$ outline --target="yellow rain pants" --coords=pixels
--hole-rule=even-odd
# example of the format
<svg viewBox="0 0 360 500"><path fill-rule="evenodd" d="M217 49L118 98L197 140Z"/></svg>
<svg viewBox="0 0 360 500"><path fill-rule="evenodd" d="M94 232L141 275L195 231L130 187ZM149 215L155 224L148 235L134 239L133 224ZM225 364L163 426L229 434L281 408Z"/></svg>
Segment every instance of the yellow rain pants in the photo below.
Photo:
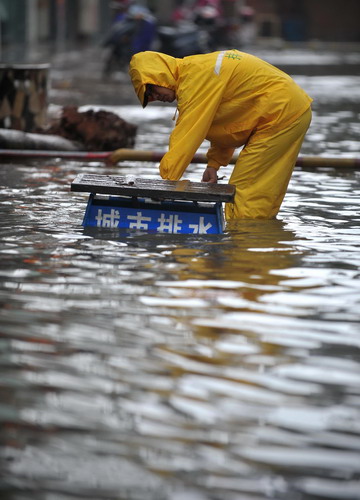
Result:
<svg viewBox="0 0 360 500"><path fill-rule="evenodd" d="M303 140L311 121L311 107L287 127L271 135L261 132L252 134L248 142L240 154L228 183L236 185L235 202L226 204L225 213L227 220L236 219L253 218L271 219L277 215L286 192Z"/></svg>

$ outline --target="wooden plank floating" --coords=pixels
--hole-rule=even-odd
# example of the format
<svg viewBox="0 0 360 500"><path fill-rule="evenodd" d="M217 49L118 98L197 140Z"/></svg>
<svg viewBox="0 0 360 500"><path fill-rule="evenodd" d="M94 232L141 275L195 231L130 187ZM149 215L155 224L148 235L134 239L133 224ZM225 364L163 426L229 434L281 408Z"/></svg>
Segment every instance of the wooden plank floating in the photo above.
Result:
<svg viewBox="0 0 360 500"><path fill-rule="evenodd" d="M151 198L159 200L171 199L172 200L185 200L209 202L232 202L235 194L235 186L227 184L226 185L195 182L187 180L174 181L150 179L136 178L132 176L118 176L87 174L79 174L74 180L71 185L71 191L126 196Z"/></svg>
<svg viewBox="0 0 360 500"><path fill-rule="evenodd" d="M69 151L64 148L61 150L49 150L41 149L43 150L29 149L0 149L0 158L11 159L26 159L43 158L47 159L52 158L61 158L67 160L73 160L83 162L101 161L107 163L109 158L109 152L97 152L75 151ZM0 145L4 145L2 138L2 130L0 130Z"/></svg>
<svg viewBox="0 0 360 500"><path fill-rule="evenodd" d="M0 157L11 157L15 158L20 157L30 158L34 157L49 156L49 151L46 150L62 149L62 154L76 154L79 148L77 144L60 136L49 134L33 133L29 133L18 130L6 129L0 129L0 147L5 149L0 149ZM14 150L7 148L15 148Z"/></svg>
<svg viewBox="0 0 360 500"><path fill-rule="evenodd" d="M90 174L79 174L71 184L71 191L90 193L82 225L103 228L133 229L156 233L189 234L218 234L223 232L224 222L222 203L233 201L235 193L235 186L192 182L187 180L179 181L170 181L136 178L132 176L113 176Z"/></svg>

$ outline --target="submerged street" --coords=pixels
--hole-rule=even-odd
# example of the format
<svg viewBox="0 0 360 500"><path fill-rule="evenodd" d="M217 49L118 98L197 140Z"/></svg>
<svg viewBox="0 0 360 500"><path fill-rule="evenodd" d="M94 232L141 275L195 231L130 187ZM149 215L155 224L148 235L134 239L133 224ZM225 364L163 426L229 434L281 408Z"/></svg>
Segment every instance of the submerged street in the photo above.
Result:
<svg viewBox="0 0 360 500"><path fill-rule="evenodd" d="M245 220L227 225L224 235L170 235L81 227L88 195L70 192L70 184L79 173L127 175L158 179L157 165L151 162L124 162L114 167L96 162L85 163L56 159L5 161L0 170L0 225L1 411L2 475L0 486L2 500L73 500L82 498L101 500L274 500L360 499L360 351L359 320L360 172L354 169L324 167L316 170L296 168L277 220ZM343 158L360 156L360 59L358 53L306 49L258 50L257 55L289 72L313 99L313 120L300 154ZM166 150L175 107L151 104L143 111L124 72L115 74L111 82L101 80L101 62L91 51L58 57L52 69L50 107L70 105L113 111L138 127L135 149ZM204 166L192 164L185 176L199 182ZM232 169L228 167L220 169L226 184Z"/></svg>

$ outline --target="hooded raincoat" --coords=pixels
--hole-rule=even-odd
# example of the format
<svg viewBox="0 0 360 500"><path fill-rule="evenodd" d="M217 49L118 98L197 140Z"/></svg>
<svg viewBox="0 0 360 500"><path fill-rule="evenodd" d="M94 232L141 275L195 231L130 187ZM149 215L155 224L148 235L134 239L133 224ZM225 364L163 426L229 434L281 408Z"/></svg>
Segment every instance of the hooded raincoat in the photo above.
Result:
<svg viewBox="0 0 360 500"><path fill-rule="evenodd" d="M234 205L227 208L227 218L270 218L275 216L283 199L303 138L310 122L309 117L297 127L298 132L287 137L283 133L293 128L310 107L312 99L285 73L255 56L235 50L225 50L178 59L161 53L148 51L135 54L131 59L129 72L136 92L141 104L146 106L145 93L147 83L175 90L179 115L169 140L169 149L160 162L160 173L163 179L176 180L180 179L204 139L210 140L210 147L207 153L208 165L217 169L228 164L236 148L245 145L244 152L250 143L256 143L256 155L250 156L250 167L245 166L246 155L241 154L234 170L235 175L229 180L238 187ZM288 140L298 145L287 157L284 145ZM262 185L262 171L266 178L267 164L271 172L271 180ZM264 203L264 196L268 198L269 182L273 185L272 201ZM276 170L280 173L281 169L286 169L280 176L279 187L276 187ZM279 145L279 155L273 154ZM259 156L259 150L265 154Z"/></svg>

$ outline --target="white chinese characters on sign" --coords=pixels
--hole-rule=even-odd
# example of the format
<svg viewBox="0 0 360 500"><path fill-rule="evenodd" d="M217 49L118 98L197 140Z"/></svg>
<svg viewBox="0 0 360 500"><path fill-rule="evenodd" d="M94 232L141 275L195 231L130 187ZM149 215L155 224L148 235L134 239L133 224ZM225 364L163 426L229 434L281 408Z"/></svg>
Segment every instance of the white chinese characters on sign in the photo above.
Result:
<svg viewBox="0 0 360 500"><path fill-rule="evenodd" d="M177 215L170 214L167 218L164 213L161 213L161 217L156 220L160 223L157 228L157 232L161 232L162 233L166 232L171 233L176 233L174 234L181 232L181 225L183 221L179 219L181 218Z"/></svg>
<svg viewBox="0 0 360 500"><path fill-rule="evenodd" d="M205 226L204 217L202 216L200 216L199 220L199 224L189 224L189 228L193 229L194 235L195 233L200 234L206 234L208 230L212 227L212 224L210 222L206 225Z"/></svg>
<svg viewBox="0 0 360 500"><path fill-rule="evenodd" d="M181 233L188 233L192 231L193 234L205 234L214 226L209 222L206 223L204 216L199 216L197 220L193 218L193 223L185 223L178 214L160 213L152 216L143 215L143 211L137 211L136 214L122 214L122 226L132 229L155 230L159 233L170 233L174 234ZM97 227L112 228L116 228L120 227L120 212L112 207L110 212L105 212L99 208L95 217ZM123 222L126 217L126 224Z"/></svg>
<svg viewBox="0 0 360 500"><path fill-rule="evenodd" d="M148 222L151 222L151 217L144 216L143 217L142 212L137 211L137 215L128 215L126 219L135 221L129 224L129 228L136 229L143 229L147 230L148 228Z"/></svg>
<svg viewBox="0 0 360 500"><path fill-rule="evenodd" d="M120 219L120 215L119 211L112 208L110 212L111 213L105 213L104 215L102 209L98 209L97 216L96 214L95 219L97 222L97 227L102 227L115 228L119 226Z"/></svg>

